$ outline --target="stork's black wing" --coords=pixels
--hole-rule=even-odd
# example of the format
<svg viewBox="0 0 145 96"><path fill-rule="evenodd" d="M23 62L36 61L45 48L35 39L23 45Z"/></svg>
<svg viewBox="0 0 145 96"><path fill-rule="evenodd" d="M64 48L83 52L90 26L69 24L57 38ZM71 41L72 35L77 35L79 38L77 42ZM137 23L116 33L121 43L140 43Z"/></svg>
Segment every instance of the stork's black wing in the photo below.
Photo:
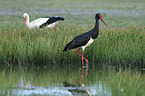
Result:
<svg viewBox="0 0 145 96"><path fill-rule="evenodd" d="M86 45L90 39L91 37L86 33L84 34L82 34L76 37L70 42L66 45L63 51L69 51L67 50L78 48Z"/></svg>

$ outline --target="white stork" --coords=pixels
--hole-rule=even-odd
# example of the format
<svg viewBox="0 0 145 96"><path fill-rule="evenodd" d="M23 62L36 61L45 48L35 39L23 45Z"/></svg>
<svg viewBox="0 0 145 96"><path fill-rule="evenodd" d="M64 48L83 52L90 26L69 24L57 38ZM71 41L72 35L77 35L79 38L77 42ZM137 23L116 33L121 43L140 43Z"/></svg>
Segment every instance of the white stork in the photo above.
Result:
<svg viewBox="0 0 145 96"><path fill-rule="evenodd" d="M26 27L28 27L28 29L41 28L53 28L60 20L63 21L65 20L63 19L65 18L56 16L52 17L47 17L49 16L45 17L39 18L31 22L29 20L29 15L26 13L23 14L24 20L24 28L26 24Z"/></svg>

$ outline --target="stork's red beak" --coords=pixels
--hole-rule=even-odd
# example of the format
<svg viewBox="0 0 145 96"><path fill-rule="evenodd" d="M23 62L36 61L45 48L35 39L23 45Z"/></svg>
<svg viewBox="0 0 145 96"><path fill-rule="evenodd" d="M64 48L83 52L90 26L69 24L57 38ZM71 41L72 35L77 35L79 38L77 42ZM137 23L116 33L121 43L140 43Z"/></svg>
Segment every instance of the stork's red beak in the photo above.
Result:
<svg viewBox="0 0 145 96"><path fill-rule="evenodd" d="M99 16L101 21L108 27L108 26L105 22L101 16L100 14Z"/></svg>
<svg viewBox="0 0 145 96"><path fill-rule="evenodd" d="M26 18L24 18L24 27L25 29L26 22Z"/></svg>

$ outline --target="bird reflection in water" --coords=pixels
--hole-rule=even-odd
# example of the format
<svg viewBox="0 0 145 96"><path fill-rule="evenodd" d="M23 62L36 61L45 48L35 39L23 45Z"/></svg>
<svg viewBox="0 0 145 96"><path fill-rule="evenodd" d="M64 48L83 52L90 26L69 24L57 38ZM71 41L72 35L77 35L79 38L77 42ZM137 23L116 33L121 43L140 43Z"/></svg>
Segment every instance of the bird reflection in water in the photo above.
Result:
<svg viewBox="0 0 145 96"><path fill-rule="evenodd" d="M92 92L88 89L84 87L82 87L79 85L69 83L66 81L64 82L63 83L64 87L70 92L73 94L71 95L78 96L76 95L87 96L92 96Z"/></svg>

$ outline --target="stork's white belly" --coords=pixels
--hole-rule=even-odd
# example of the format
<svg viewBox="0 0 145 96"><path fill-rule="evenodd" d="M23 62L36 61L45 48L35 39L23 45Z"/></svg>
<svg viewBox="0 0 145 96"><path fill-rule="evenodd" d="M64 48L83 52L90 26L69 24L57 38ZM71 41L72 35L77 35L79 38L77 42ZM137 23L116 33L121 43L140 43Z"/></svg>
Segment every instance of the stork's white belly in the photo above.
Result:
<svg viewBox="0 0 145 96"><path fill-rule="evenodd" d="M92 43L93 43L94 39L90 38L90 40L88 42L85 46L82 46L82 48L83 50Z"/></svg>

